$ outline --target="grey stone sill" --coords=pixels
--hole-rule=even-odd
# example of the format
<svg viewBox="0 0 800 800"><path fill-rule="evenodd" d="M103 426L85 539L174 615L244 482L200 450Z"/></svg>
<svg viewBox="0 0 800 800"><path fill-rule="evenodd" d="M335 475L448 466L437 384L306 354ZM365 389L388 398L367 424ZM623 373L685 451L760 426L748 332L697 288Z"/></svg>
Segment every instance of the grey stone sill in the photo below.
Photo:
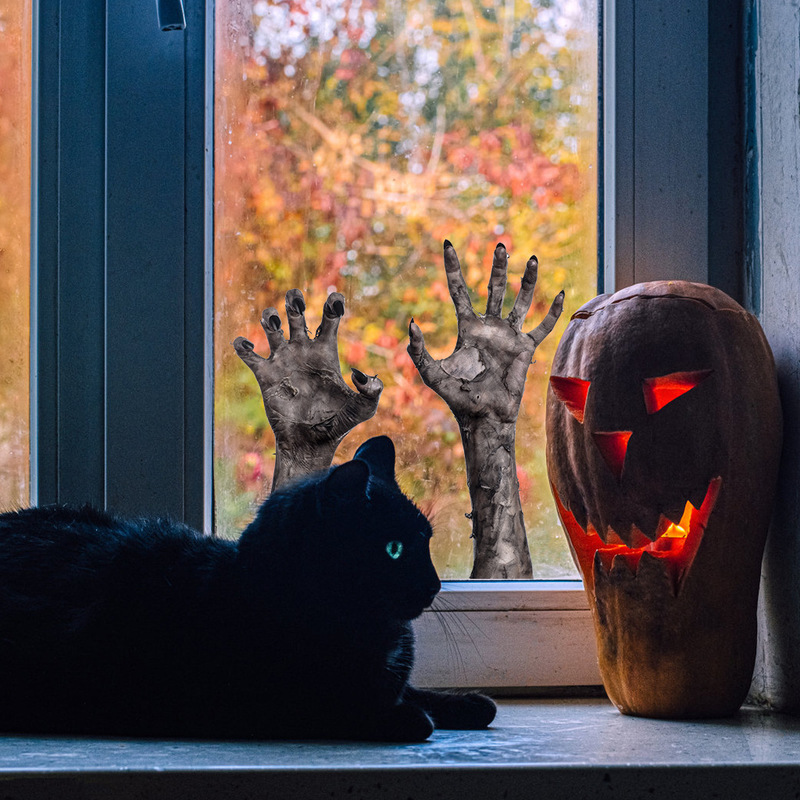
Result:
<svg viewBox="0 0 800 800"><path fill-rule="evenodd" d="M437 732L430 742L417 745L393 745L307 742L201 742L5 736L0 739L0 798L86 798L198 800L205 798L440 798L524 798L578 800L582 798L794 798L800 796L800 719L747 708L731 720L703 722L669 722L623 717L605 700L503 700L494 727L483 732Z"/></svg>

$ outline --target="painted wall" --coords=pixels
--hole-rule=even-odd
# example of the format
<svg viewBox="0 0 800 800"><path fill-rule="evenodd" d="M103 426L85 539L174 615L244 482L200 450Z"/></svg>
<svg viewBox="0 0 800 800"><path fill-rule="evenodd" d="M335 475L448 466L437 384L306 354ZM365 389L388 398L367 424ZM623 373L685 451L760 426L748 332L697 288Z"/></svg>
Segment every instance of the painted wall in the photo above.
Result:
<svg viewBox="0 0 800 800"><path fill-rule="evenodd" d="M763 565L759 630L761 642L751 697L781 710L800 711L800 433L797 421L800 417L800 0L749 0L748 89L748 265L751 278L750 298L771 343L777 363L785 423L784 448L778 498Z"/></svg>

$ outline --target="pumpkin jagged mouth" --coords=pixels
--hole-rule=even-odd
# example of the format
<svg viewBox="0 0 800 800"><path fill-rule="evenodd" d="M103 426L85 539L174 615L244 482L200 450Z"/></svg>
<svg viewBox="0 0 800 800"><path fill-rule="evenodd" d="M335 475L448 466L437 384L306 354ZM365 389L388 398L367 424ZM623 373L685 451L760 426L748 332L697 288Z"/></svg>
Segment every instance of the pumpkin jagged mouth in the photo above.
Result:
<svg viewBox="0 0 800 800"><path fill-rule="evenodd" d="M663 563L672 582L673 592L677 595L696 555L711 513L717 500L722 481L720 476L710 482L703 501L698 509L687 501L681 520L676 524L662 516L653 541L635 528L633 539L642 546L631 547L623 543L613 530L606 532L605 541L590 523L585 531L570 511L564 507L556 490L552 487L560 517L566 529L570 543L588 588L594 590L595 570L602 569L606 576L610 573L618 574L623 570L636 575L642 558L645 553Z"/></svg>

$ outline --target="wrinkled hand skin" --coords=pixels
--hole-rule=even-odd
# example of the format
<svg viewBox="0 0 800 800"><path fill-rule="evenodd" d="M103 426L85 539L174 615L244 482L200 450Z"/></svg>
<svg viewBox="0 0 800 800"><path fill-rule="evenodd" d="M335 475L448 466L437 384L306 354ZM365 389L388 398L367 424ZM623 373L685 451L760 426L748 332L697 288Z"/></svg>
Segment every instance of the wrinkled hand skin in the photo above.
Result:
<svg viewBox="0 0 800 800"><path fill-rule="evenodd" d="M532 568L519 497L515 452L515 428L528 370L536 348L553 329L562 312L564 292L558 294L542 322L529 333L522 333L522 326L532 303L539 264L534 255L528 260L519 292L511 312L505 319L500 316L507 283L508 256L504 244L498 244L494 253L485 315L480 315L473 308L455 249L449 241L444 241L444 262L449 291L455 307L458 325L458 338L454 353L441 360L434 360L427 351L422 332L413 319L410 324L408 352L425 384L442 397L451 409L459 425L465 452L468 485L472 502L472 521L475 557L471 578L531 578Z"/></svg>
<svg viewBox="0 0 800 800"><path fill-rule="evenodd" d="M309 337L305 317L306 307L301 290L293 289L286 293L285 305L289 329L289 340L284 335L280 316L275 308L264 309L261 321L270 349L268 359L256 354L252 343L243 337L236 337L233 345L238 355L253 372L260 388L267 417L276 438L276 465L272 486L274 490L299 477L330 466L338 444L350 430L375 414L383 387L379 378L351 369L355 392L345 384L341 372L338 354L338 326L345 309L345 299L341 293L332 293L324 303L322 321L313 339Z"/></svg>

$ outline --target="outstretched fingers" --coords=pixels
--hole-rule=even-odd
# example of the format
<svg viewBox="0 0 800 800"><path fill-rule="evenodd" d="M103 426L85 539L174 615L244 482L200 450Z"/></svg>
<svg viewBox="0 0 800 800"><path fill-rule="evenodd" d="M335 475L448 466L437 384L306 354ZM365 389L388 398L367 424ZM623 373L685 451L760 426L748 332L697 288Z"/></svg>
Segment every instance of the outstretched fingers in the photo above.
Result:
<svg viewBox="0 0 800 800"><path fill-rule="evenodd" d="M375 401L376 405L383 388L383 382L376 376L369 376L355 368L351 367L352 380L359 393L365 397Z"/></svg>
<svg viewBox="0 0 800 800"><path fill-rule="evenodd" d="M305 317L305 311L306 307L302 292L297 288L289 290L286 294L285 304L290 333L290 341L299 338L307 338L307 327Z"/></svg>
<svg viewBox="0 0 800 800"><path fill-rule="evenodd" d="M432 388L439 385L449 377L442 367L440 363L431 357L426 348L422 331L412 318L409 325L409 343L407 351L425 384Z"/></svg>
<svg viewBox="0 0 800 800"><path fill-rule="evenodd" d="M323 308L323 312L322 321L317 331L316 338L325 343L335 343L337 338L337 334L340 321L345 311L345 298L341 293L333 292L328 297Z"/></svg>
<svg viewBox="0 0 800 800"><path fill-rule="evenodd" d="M536 348L553 329L561 314L563 309L564 291L562 290L555 298L547 314L540 324L532 331L526 334L534 341Z"/></svg>
<svg viewBox="0 0 800 800"><path fill-rule="evenodd" d="M465 280L461 270L459 259L453 246L449 240L444 240L444 262L449 291L455 307L457 317L459 321L474 316L473 310Z"/></svg>
<svg viewBox="0 0 800 800"><path fill-rule="evenodd" d="M384 384L375 376L369 376L352 367L352 381L358 392L351 392L346 402L337 413L331 431L336 438L343 436L355 426L373 417L376 412Z"/></svg>
<svg viewBox="0 0 800 800"><path fill-rule="evenodd" d="M533 298L538 275L538 260L533 254L527 262L520 289L512 310L507 319L509 324L517 330L521 330L525 318L530 308Z"/></svg>
<svg viewBox="0 0 800 800"><path fill-rule="evenodd" d="M261 324L267 338L272 356L282 347L286 345L286 340L283 333L281 319L277 311L273 306L264 310L261 317Z"/></svg>
<svg viewBox="0 0 800 800"><path fill-rule="evenodd" d="M508 255L505 247L502 243L498 243L494 252L492 268L488 288L488 297L486 311L486 316L499 316L501 311L506 289L508 262Z"/></svg>
<svg viewBox="0 0 800 800"><path fill-rule="evenodd" d="M267 360L254 352L254 344L244 337L238 336L232 343L237 354L241 359L254 373L258 379L262 369L262 365L266 364Z"/></svg>

